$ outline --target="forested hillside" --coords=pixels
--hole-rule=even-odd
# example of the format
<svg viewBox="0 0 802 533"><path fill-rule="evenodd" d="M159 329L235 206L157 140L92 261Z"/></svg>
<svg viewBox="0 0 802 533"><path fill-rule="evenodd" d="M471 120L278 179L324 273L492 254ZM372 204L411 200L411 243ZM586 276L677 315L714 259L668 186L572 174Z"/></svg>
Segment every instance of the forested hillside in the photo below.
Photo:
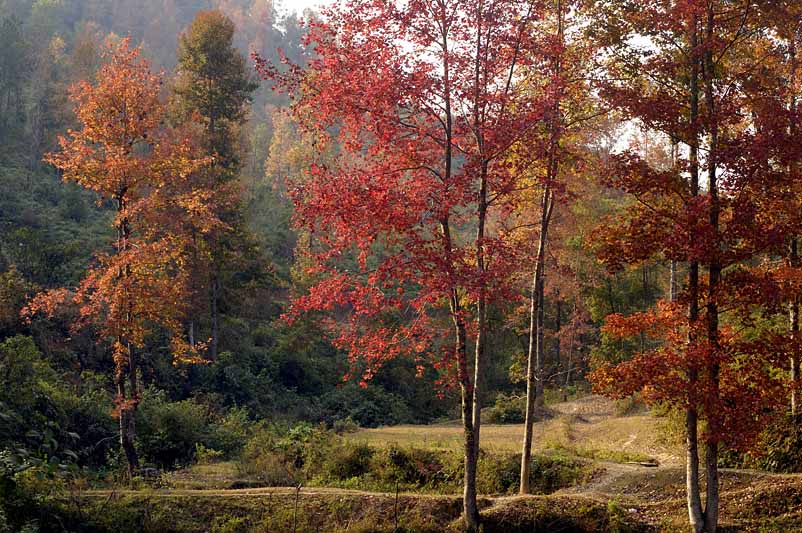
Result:
<svg viewBox="0 0 802 533"><path fill-rule="evenodd" d="M719 466L756 467L785 472L802 471L797 433L799 362L799 190L802 12L795 2L677 2L477 0L402 2L345 1L301 13L267 0L0 0L0 530L58 530L52 504L77 487L104 490L178 476L199 465L237 464L240 477L261 486L332 484L353 488L463 491L464 526L475 532L482 521L480 491L550 492L595 475L585 459L644 463L638 454L610 457L579 449L558 458L539 456L547 439L532 429L566 413L548 406L595 392L619 400L619 410L649 404L670 442L686 441L688 515L695 532L717 530ZM337 436L363 428L461 421L463 450L453 458L431 450L374 449ZM482 424L522 424L516 456L485 455Z"/></svg>

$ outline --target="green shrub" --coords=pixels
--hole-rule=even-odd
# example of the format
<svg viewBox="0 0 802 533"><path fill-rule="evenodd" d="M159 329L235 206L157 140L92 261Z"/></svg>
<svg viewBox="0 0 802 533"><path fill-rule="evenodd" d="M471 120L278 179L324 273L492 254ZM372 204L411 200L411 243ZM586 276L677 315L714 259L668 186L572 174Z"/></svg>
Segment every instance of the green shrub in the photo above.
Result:
<svg viewBox="0 0 802 533"><path fill-rule="evenodd" d="M588 467L582 461L560 455L542 454L532 455L530 466L530 487L533 493L549 494L566 487L576 484L588 472ZM477 483L479 492L493 494L508 494L517 492L520 482L520 472L521 454L480 454L477 475Z"/></svg>
<svg viewBox="0 0 802 533"><path fill-rule="evenodd" d="M307 478L324 475L335 435L331 432L307 423L302 423L288 429L262 424L257 427L245 445L238 461L238 467L241 472L271 486L288 486Z"/></svg>
<svg viewBox="0 0 802 533"><path fill-rule="evenodd" d="M614 411L617 416L621 417L631 415L643 410L645 406L639 394L635 394L625 398L614 401Z"/></svg>
<svg viewBox="0 0 802 533"><path fill-rule="evenodd" d="M171 468L178 465L187 464L194 458L196 444L208 442L209 433L207 412L205 408L191 399L178 402L169 402L164 392L148 388L144 394L137 413L137 442L139 451L145 461L155 464L162 468Z"/></svg>
<svg viewBox="0 0 802 533"><path fill-rule="evenodd" d="M370 471L372 457L375 450L366 444L341 443L331 448L328 456L324 464L324 473L327 479L340 480L344 480L363 476Z"/></svg>
<svg viewBox="0 0 802 533"><path fill-rule="evenodd" d="M332 429L336 434L341 435L347 433L354 433L359 430L359 425L349 417L348 418L339 420L335 420L333 424Z"/></svg>
<svg viewBox="0 0 802 533"><path fill-rule="evenodd" d="M211 532L214 533L245 533L250 530L247 525L247 521L241 517L232 517L227 515L215 517L213 522Z"/></svg>
<svg viewBox="0 0 802 533"><path fill-rule="evenodd" d="M249 419L247 411L243 408L233 408L224 414L221 418L211 421L209 428L208 442L209 446L221 452L225 457L231 457L240 452L250 435L252 428L252 423Z"/></svg>
<svg viewBox="0 0 802 533"><path fill-rule="evenodd" d="M493 455L482 453L480 455L477 473L477 488L480 493L487 494L502 494L516 491L519 485L520 473L520 455L509 454L499 455Z"/></svg>
<svg viewBox="0 0 802 533"><path fill-rule="evenodd" d="M447 455L451 453L418 448L402 448L394 444L378 450L374 457L372 470L378 479L391 486L395 482L420 488L434 488L448 484L454 476L454 470L448 467Z"/></svg>
<svg viewBox="0 0 802 533"><path fill-rule="evenodd" d="M463 456L459 451L404 447L394 444L384 447L373 447L367 444L345 441L331 431L305 423L289 429L263 425L256 430L245 446L239 459L238 468L242 474L267 485L286 486L301 482L306 484L329 485L367 490L393 491L398 483L404 490L418 490L445 493L457 493L461 490L464 473ZM530 485L535 492L550 493L576 483L589 473L590 468L587 461L557 454L533 455ZM478 490L483 493L507 494L516 492L519 486L520 466L520 454L489 454L483 451L480 455L477 476Z"/></svg>
<svg viewBox="0 0 802 533"><path fill-rule="evenodd" d="M747 453L731 450L724 450L720 455L720 465L725 467L742 468L752 468L780 473L797 473L802 472L802 431L792 417L788 415L777 419L764 430L758 438L753 449Z"/></svg>
<svg viewBox="0 0 802 533"><path fill-rule="evenodd" d="M286 486L293 485L296 469L293 458L289 457L285 450L281 450L277 444L278 436L276 432L270 428L262 425L252 435L243 448L237 464L240 473L256 480L269 486Z"/></svg>
<svg viewBox="0 0 802 533"><path fill-rule="evenodd" d="M351 382L323 396L321 400L323 415L323 421L330 427L339 419L351 419L361 427L374 427L412 422L414 418L405 400L396 394L390 393L379 387L371 385L363 389L356 384Z"/></svg>
<svg viewBox="0 0 802 533"><path fill-rule="evenodd" d="M631 529L628 524L628 518L626 510L622 508L616 497L608 502L607 509L607 514L609 523L608 526L609 533L628 533Z"/></svg>
<svg viewBox="0 0 802 533"><path fill-rule="evenodd" d="M484 415L486 423L497 424L514 424L523 423L525 419L525 415L526 397L521 397L509 396L502 393L497 396L493 406L485 411Z"/></svg>
<svg viewBox="0 0 802 533"><path fill-rule="evenodd" d="M213 464L223 458L223 452L207 447L200 443L197 443L195 449L195 459L198 464Z"/></svg>

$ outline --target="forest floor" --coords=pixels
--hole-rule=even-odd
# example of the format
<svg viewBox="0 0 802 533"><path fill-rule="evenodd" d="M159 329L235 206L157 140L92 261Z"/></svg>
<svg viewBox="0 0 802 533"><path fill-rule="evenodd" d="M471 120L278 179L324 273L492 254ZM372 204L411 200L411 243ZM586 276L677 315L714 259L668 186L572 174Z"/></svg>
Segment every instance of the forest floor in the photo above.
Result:
<svg viewBox="0 0 802 533"><path fill-rule="evenodd" d="M641 410L619 415L613 402L592 396L549 406L552 415L537 425L535 434L536 448L541 451L557 450L594 461L594 475L582 483L545 496L482 496L484 531L686 531L686 515L681 444L665 437L668 421ZM460 495L402 494L333 488L303 487L297 492L291 487L235 488L236 469L223 463L176 473L174 488L142 491L85 491L79 500L94 506L117 506L116 513L139 508L136 529L145 531L383 531L409 531L459 531ZM721 531L802 531L802 476L770 474L756 471L724 469L721 473ZM445 449L458 448L462 430L455 423L424 426L402 426L363 430L347 435L350 440L378 445L392 444ZM517 452L523 429L521 425L484 425L481 431L483 447L488 452ZM115 524L116 531L128 530Z"/></svg>

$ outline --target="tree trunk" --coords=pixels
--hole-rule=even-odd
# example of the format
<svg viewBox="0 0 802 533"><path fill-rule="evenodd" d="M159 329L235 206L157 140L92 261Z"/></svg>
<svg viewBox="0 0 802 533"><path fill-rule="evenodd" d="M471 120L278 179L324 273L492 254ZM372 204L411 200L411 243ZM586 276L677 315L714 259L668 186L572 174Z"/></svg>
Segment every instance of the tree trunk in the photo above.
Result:
<svg viewBox="0 0 802 533"><path fill-rule="evenodd" d="M125 347L124 357L120 357L119 352L115 352L115 380L117 388L117 400L119 414L120 444L126 458L129 484L131 483L139 468L138 456L135 447L135 414L139 399L137 376L137 362L132 344L125 338L130 332L133 326L134 315L133 306L130 295L126 288L124 303L126 308L125 322L121 325L118 335L117 342ZM117 208L119 220L117 231L117 245L118 253L126 253L130 249L131 227L125 212L127 201L128 186L122 186L117 196ZM123 282L132 275L129 264L120 267L118 273L118 279ZM126 378L129 384L126 389Z"/></svg>
<svg viewBox="0 0 802 533"><path fill-rule="evenodd" d="M527 390L524 433L520 474L519 493L524 494L530 493L530 473L531 451L536 407L542 403L543 385L543 322L544 264L548 227L553 205L553 194L547 184L544 190L541 202L541 209L540 232L536 262L530 296L530 318L529 345L527 363Z"/></svg>
<svg viewBox="0 0 802 533"><path fill-rule="evenodd" d="M217 265L213 263L210 284L210 308L211 328L210 355L212 360L216 360L218 353L218 317L219 279L217 271Z"/></svg>
<svg viewBox="0 0 802 533"><path fill-rule="evenodd" d="M210 267L210 280L209 291L211 332L210 337L210 358L216 361L218 353L218 345L219 333L218 329L219 321L218 312L219 290L220 259L222 246L220 240L219 235L212 235L211 243L212 251L212 261ZM210 150L215 157L219 157L219 153L216 135L216 116L214 110L209 110L209 120L207 134L209 138L209 146ZM215 165L218 163L216 158L212 164Z"/></svg>
<svg viewBox="0 0 802 533"><path fill-rule="evenodd" d="M469 532L479 532L479 512L477 503L476 484L476 477L478 457L478 441L474 426L474 409L475 391L469 370L467 358L467 334L465 320L456 285L452 282L449 298L449 310L454 325L455 339L455 355L458 368L458 379L460 386L461 416L463 424L464 442L463 513L466 527ZM452 243L448 218L444 219L441 224L444 251L447 257L451 257L452 251Z"/></svg>
<svg viewBox="0 0 802 533"><path fill-rule="evenodd" d="M691 404L686 411L686 482L687 502L690 524L695 533L703 532L704 520L701 499L699 479L698 430L698 415L695 407ZM695 383L698 378L696 371L692 369L689 373L689 383Z"/></svg>
<svg viewBox="0 0 802 533"><path fill-rule="evenodd" d="M695 533L703 532L704 524L704 516L702 507L699 480L698 429L697 395L698 383L698 372L695 361L688 360L688 403L686 409L686 489L690 525ZM690 125L695 128L698 117L699 91L698 85L699 69L698 59L696 55L697 41L697 17L694 13L689 24L689 39L691 63L690 88ZM697 343L696 335L694 330L699 314L698 292L699 288L699 263L692 257L689 263L688 284L688 349ZM694 131L689 141L690 159L690 182L691 196L696 197L699 193L698 134ZM695 237L692 229L689 233L689 247L693 245Z"/></svg>
<svg viewBox="0 0 802 533"><path fill-rule="evenodd" d="M477 303L477 311L476 322L477 332L475 348L472 411L474 438L474 448L475 460L478 460L481 422L481 388L484 365L484 358L487 334L486 327L486 316L487 308L485 282L484 238L487 209L487 178L488 170L487 163L483 163L481 173L481 179L478 202L478 221L476 243L476 251L477 273L481 281Z"/></svg>
<svg viewBox="0 0 802 533"><path fill-rule="evenodd" d="M678 285L677 260L671 260L670 265L670 288L669 293L670 301L673 302L677 301L678 297Z"/></svg>
<svg viewBox="0 0 802 533"><path fill-rule="evenodd" d="M798 350L799 342L799 307L800 299L798 295L794 293L789 304L789 328L792 341L791 368L791 414L795 425L798 423L799 413L799 402L798 381L800 377L800 359ZM788 44L791 68L791 86L796 86L798 66L796 48L796 39L790 38ZM798 238L794 236L791 240L789 250L789 263L792 268L799 268ZM798 112L796 96L793 92L788 108L793 116ZM792 139L797 137L797 121L792 121L789 126L789 133ZM791 174L796 171L796 165L790 164L788 169Z"/></svg>
<svg viewBox="0 0 802 533"><path fill-rule="evenodd" d="M125 367L120 366L115 372L115 380L117 388L118 415L120 444L126 459L129 484L133 480L139 469L138 456L135 447L136 432L135 427L135 418L138 399L138 390L136 376L136 363L133 350L130 344L126 346L128 355ZM128 382L128 388L126 384L126 378Z"/></svg>
<svg viewBox="0 0 802 533"><path fill-rule="evenodd" d="M545 300L544 296L545 276L545 269L543 267L537 288L538 293L537 298L538 302L536 331L537 335L536 346L536 371L537 375L536 384L535 409L542 409L544 402L544 390L545 372L544 374L545 360L544 327L544 322Z"/></svg>
<svg viewBox="0 0 802 533"><path fill-rule="evenodd" d="M792 350L790 359L791 375L791 384L790 405L791 415L795 426L798 422L799 416L799 392L800 366L799 343L799 309L800 299L798 295L793 294L789 303L789 331L791 339ZM798 268L800 264L798 250L798 240L795 235L791 240L789 252L789 263L792 268Z"/></svg>
<svg viewBox="0 0 802 533"><path fill-rule="evenodd" d="M138 456L135 447L135 410L131 408L120 406L119 416L120 442L126 459L128 480L131 484L139 469Z"/></svg>
<svg viewBox="0 0 802 533"><path fill-rule="evenodd" d="M530 297L530 330L527 366L527 395L519 490L520 494L528 494L530 490L530 467L535 409L543 404L544 368L544 289L545 253L549 225L554 203L554 193L551 187L558 174L561 127L561 90L558 90L548 116L549 136L546 176L541 204L540 231L535 269ZM557 26L556 39L564 45L563 9L562 0L556 0L555 12ZM562 75L560 54L554 54L552 61L552 72L556 80Z"/></svg>
<svg viewBox="0 0 802 533"><path fill-rule="evenodd" d="M564 365L562 360L560 331L562 327L562 301L558 290L555 296L555 305L556 309L555 318L555 360L557 368L564 368L567 373L567 365ZM567 401L567 382L565 387L562 388L562 401Z"/></svg>
<svg viewBox="0 0 802 533"><path fill-rule="evenodd" d="M467 363L466 332L465 324L460 318L455 321L456 339L456 348L458 360L458 369L460 385L462 416L464 435L464 457L463 502L465 523L469 532L478 532L480 519L477 501L476 479L478 458L478 436L475 430L474 423L473 403L475 395L475 391L471 381Z"/></svg>
<svg viewBox="0 0 802 533"><path fill-rule="evenodd" d="M709 221L714 234L715 243L719 241L719 214L720 210L717 177L718 129L713 82L714 68L712 45L714 41L714 16L712 5L707 4L707 24L706 47L704 57L705 97L710 131L709 136L708 171L708 190L710 197L710 212ZM719 387L720 364L717 358L720 352L718 294L721 272L720 258L714 254L709 265L707 308L708 334L708 341L714 356L709 368L710 390L714 402L718 402L720 396ZM708 533L715 533L717 529L719 500L718 459L718 443L720 428L718 421L719 413L708 413L708 433L706 451L706 482L705 529Z"/></svg>

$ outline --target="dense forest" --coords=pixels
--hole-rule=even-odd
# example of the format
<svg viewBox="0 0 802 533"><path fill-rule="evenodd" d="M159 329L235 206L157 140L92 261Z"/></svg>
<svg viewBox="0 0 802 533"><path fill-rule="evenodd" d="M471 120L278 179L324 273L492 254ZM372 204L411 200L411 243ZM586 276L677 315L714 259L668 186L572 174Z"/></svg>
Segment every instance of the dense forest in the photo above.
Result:
<svg viewBox="0 0 802 533"><path fill-rule="evenodd" d="M104 531L129 527L86 516L75 491L139 490L201 465L236 465L240 474L259 487L297 486L292 520L277 530L298 530L298 494L303 484L396 492L394 531L429 529L398 525L398 490L461 493L459 528L516 531L482 510L481 493L550 492L592 475L589 460L652 463L625 451L542 453L560 405L595 394L616 400L616 410L648 410L666 441L681 448L685 528L713 533L719 527L720 467L802 472L799 414L800 164L802 8L795 1L435 0L402 2L355 0L300 13L267 0L0 0L0 531ZM342 435L377 435L365 429L415 424L459 426L460 444L446 459L429 449L373 448ZM516 425L515 455L495 456L484 443L485 425ZM606 530L637 530L611 501L603 511ZM203 531L269 530L237 517Z"/></svg>

